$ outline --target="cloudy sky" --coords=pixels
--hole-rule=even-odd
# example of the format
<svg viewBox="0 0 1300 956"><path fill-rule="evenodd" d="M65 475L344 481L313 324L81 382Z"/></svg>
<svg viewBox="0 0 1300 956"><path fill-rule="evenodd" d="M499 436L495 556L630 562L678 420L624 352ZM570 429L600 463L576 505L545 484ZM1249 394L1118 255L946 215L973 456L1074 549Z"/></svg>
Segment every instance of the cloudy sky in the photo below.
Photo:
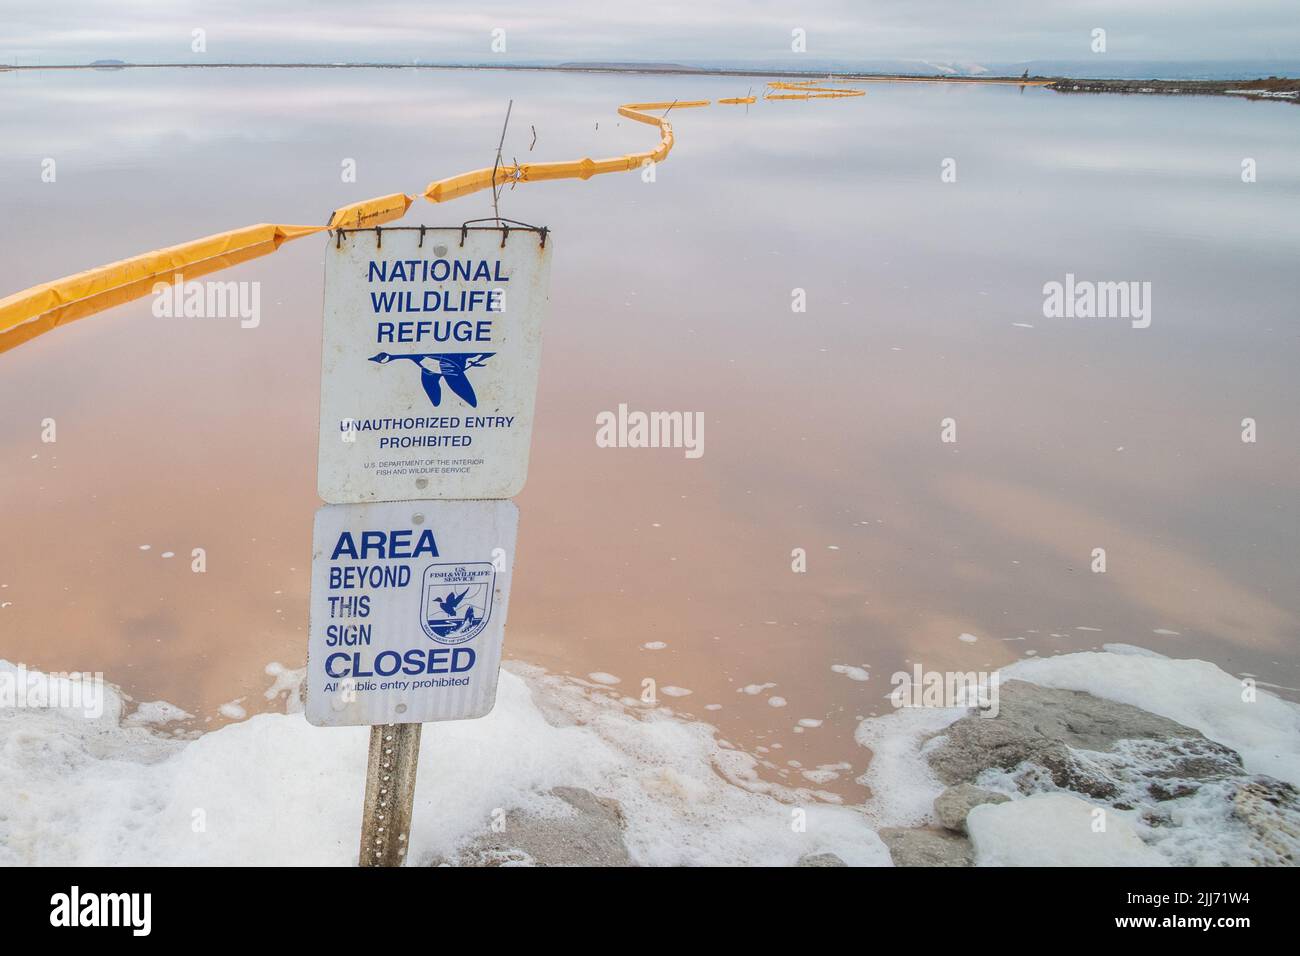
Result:
<svg viewBox="0 0 1300 956"><path fill-rule="evenodd" d="M602 0L219 0L0 0L0 62L24 64L82 63L111 57L136 62L364 61L447 62L602 60L771 61L790 57L791 30L807 31L807 57L843 60L911 59L950 62L1009 62L1090 58L1091 30L1106 29L1109 58L1140 60L1271 60L1300 58L1299 0L798 0L711 0L707 2ZM506 53L492 52L492 30L505 29ZM206 31L207 52L190 49L196 28Z"/></svg>

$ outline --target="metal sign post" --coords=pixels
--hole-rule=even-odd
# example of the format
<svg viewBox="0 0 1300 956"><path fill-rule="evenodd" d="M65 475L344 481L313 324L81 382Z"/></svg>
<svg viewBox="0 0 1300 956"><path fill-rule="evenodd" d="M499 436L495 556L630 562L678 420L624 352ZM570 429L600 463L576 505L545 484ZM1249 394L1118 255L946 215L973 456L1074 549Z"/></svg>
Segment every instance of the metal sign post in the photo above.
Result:
<svg viewBox="0 0 1300 956"><path fill-rule="evenodd" d="M359 857L361 867L394 867L403 865L406 857L413 805L422 724L377 725L371 728Z"/></svg>

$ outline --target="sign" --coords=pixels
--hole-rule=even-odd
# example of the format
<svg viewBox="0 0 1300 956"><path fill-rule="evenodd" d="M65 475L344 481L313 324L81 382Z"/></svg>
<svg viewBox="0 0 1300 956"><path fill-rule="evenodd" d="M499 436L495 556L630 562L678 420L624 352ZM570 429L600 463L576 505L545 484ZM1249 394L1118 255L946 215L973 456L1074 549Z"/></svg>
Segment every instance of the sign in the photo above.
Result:
<svg viewBox="0 0 1300 956"><path fill-rule="evenodd" d="M314 527L306 711L307 721L318 726L344 726L468 719L485 716L494 707L510 589L518 510L510 501L422 501L326 506L318 510Z"/></svg>
<svg viewBox="0 0 1300 956"><path fill-rule="evenodd" d="M405 227L338 232L328 246L326 260L318 492L329 503L428 499L510 498L522 489L526 477L539 368L542 324L546 312L552 242L547 234L535 229Z"/></svg>

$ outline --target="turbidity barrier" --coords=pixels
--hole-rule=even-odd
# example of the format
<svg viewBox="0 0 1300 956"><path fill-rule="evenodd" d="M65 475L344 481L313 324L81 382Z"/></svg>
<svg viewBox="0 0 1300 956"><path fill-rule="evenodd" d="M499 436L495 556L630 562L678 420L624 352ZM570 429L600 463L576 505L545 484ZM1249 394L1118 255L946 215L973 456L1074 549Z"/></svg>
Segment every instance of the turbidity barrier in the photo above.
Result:
<svg viewBox="0 0 1300 956"><path fill-rule="evenodd" d="M617 111L630 120L659 127L660 141L657 148L610 158L500 165L464 172L431 182L417 197L397 192L336 208L324 226L261 223L242 227L128 258L23 290L0 300L0 353L61 325L149 294L159 281L169 281L182 271L191 279L276 251L285 242L322 232L378 226L402 218L419 197L437 204L499 186L564 179L588 179L593 176L639 169L666 160L675 142L672 126L665 117L670 110L710 106L708 99L624 104ZM781 100L862 96L864 91L815 85L819 81L769 82L763 99ZM718 99L718 104L747 104L755 102L755 96Z"/></svg>

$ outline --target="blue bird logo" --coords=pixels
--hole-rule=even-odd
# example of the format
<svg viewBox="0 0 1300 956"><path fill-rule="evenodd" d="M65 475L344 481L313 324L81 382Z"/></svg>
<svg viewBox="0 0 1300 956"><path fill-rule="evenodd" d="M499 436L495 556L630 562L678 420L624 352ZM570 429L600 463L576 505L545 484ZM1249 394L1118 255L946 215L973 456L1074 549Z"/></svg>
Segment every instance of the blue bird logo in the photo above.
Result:
<svg viewBox="0 0 1300 956"><path fill-rule="evenodd" d="M441 404L442 396L441 384L445 383L449 389L471 407L477 407L478 399L467 375L469 369L483 367L495 353L470 352L466 353L434 353L393 355L382 351L368 360L381 365L400 359L410 360L421 369L421 383L432 404L437 407Z"/></svg>
<svg viewBox="0 0 1300 956"><path fill-rule="evenodd" d="M445 598L436 598L437 603L446 615L450 618L456 617L458 613L458 607L468 593L469 587L457 594L453 591Z"/></svg>

